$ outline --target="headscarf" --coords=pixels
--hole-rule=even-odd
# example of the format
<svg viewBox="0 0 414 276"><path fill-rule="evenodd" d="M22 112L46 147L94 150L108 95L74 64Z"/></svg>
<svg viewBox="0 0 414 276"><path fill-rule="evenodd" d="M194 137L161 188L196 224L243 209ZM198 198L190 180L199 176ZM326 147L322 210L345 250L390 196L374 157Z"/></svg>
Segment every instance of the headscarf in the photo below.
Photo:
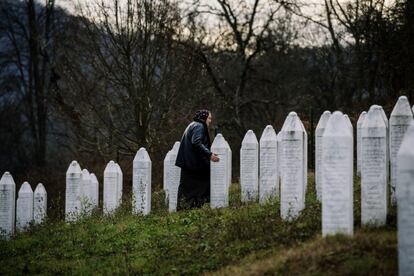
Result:
<svg viewBox="0 0 414 276"><path fill-rule="evenodd" d="M211 139L210 141L209 131L207 126L206 121L210 113L210 111L206 110L207 109L197 110L193 118L194 121L202 123L204 127L205 133L207 137L208 143L208 147L210 150L211 144Z"/></svg>

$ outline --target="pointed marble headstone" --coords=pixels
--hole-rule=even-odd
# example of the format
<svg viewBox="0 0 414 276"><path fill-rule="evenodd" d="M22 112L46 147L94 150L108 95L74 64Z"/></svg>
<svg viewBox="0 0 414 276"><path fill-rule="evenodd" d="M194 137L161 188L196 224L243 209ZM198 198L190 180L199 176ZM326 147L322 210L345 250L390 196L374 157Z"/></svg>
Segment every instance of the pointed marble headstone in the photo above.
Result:
<svg viewBox="0 0 414 276"><path fill-rule="evenodd" d="M210 183L211 181L210 190L210 204L211 208L219 208L228 206L229 197L228 172L228 148L225 140L222 134L218 134L215 138L211 147L211 151L216 154L217 154L220 160L217 162L211 162L210 169Z"/></svg>
<svg viewBox="0 0 414 276"><path fill-rule="evenodd" d="M322 160L322 236L333 235L338 233L349 234L353 235L353 135L346 119L340 111L335 111L329 119L322 137L323 141Z"/></svg>
<svg viewBox="0 0 414 276"><path fill-rule="evenodd" d="M39 183L36 187L34 193L33 213L34 221L35 224L39 224L43 222L46 217L47 213L47 193L42 183Z"/></svg>
<svg viewBox="0 0 414 276"><path fill-rule="evenodd" d="M259 169L258 165L259 151L259 145L256 136L252 130L250 130L245 134L240 151L240 173L241 195L241 201L244 202L253 201L257 200L258 194L258 179Z"/></svg>
<svg viewBox="0 0 414 276"><path fill-rule="evenodd" d="M80 213L81 209L81 185L82 171L77 161L72 161L66 173L66 182L65 205L65 217L66 221L73 221L77 219Z"/></svg>
<svg viewBox="0 0 414 276"><path fill-rule="evenodd" d="M138 151L135 156L133 163L133 212L136 214L141 214L146 215L150 213L151 207L151 171L152 163L146 149L142 147Z"/></svg>
<svg viewBox="0 0 414 276"><path fill-rule="evenodd" d="M318 200L321 201L322 199L321 182L322 178L321 174L322 172L321 168L322 158L322 136L325 130L326 126L327 123L331 115L331 111L324 111L320 118L315 131L315 186Z"/></svg>
<svg viewBox="0 0 414 276"><path fill-rule="evenodd" d="M414 270L414 184L414 122L412 121L406 132L397 155L397 181L396 185L397 203L397 213L398 223L397 227L398 231L398 243L399 275L412 275Z"/></svg>
<svg viewBox="0 0 414 276"><path fill-rule="evenodd" d="M362 125L366 117L367 113L366 111L363 111L360 115L357 122L357 142L356 140L357 146L357 175L360 176L361 176L361 156L362 144L361 137Z"/></svg>
<svg viewBox="0 0 414 276"><path fill-rule="evenodd" d="M381 111L382 117L386 125L387 129L387 137L386 141L387 145L387 158L386 165L387 182L387 184L389 180L390 168L389 169L390 162L389 164L390 160L389 143L389 122L384 110L383 111L383 107L378 105L372 105L375 107L379 107L380 111Z"/></svg>
<svg viewBox="0 0 414 276"><path fill-rule="evenodd" d="M227 148L227 157L228 165L227 163L228 186L230 187L232 179L232 151L228 142L224 139L226 148Z"/></svg>
<svg viewBox="0 0 414 276"><path fill-rule="evenodd" d="M304 179L307 172L305 172L304 160L305 156L305 142L306 138L303 126L299 118L295 112L291 112L287 117L281 131L281 152L280 156L281 168L281 185L280 189L281 201L281 217L286 220L295 219L303 209L305 201L305 183Z"/></svg>
<svg viewBox="0 0 414 276"><path fill-rule="evenodd" d="M395 186L396 188L397 158L397 154L406 131L409 126L413 120L413 114L410 105L406 96L401 96L395 105L390 117L389 124L389 143L390 159L391 173L390 171L391 180L390 184L391 188L391 202L394 206L396 202Z"/></svg>
<svg viewBox="0 0 414 276"><path fill-rule="evenodd" d="M172 149L168 152L164 160L164 188L166 196L169 212L173 212L176 211L177 205L178 191L178 187L180 182L181 168L177 167L175 163L179 148L181 142L175 142Z"/></svg>
<svg viewBox="0 0 414 276"><path fill-rule="evenodd" d="M281 158L280 160L281 152L281 139L282 135L281 134L281 130L278 134L277 132L277 167L278 179L279 185L280 186L281 173ZM279 189L281 188L279 187ZM280 195L280 192L279 193Z"/></svg>
<svg viewBox="0 0 414 276"><path fill-rule="evenodd" d="M33 220L33 191L29 183L28 182L24 182L20 188L18 194L17 202L16 207L16 226L17 230L23 230L28 227Z"/></svg>
<svg viewBox="0 0 414 276"><path fill-rule="evenodd" d="M117 163L115 163L115 164L117 171L117 175L118 179L117 184L117 195L116 206L117 208L121 205L122 201L123 183L123 173L119 164Z"/></svg>
<svg viewBox="0 0 414 276"><path fill-rule="evenodd" d="M97 208L99 203L99 183L95 174L93 173L90 174L91 180L91 198L92 206L93 208Z"/></svg>
<svg viewBox="0 0 414 276"><path fill-rule="evenodd" d="M93 208L92 205L92 199L93 193L91 177L89 172L86 168L82 170L81 185L81 208L83 213L87 214L91 214Z"/></svg>
<svg viewBox="0 0 414 276"><path fill-rule="evenodd" d="M259 144L260 146L259 154L260 152L259 171L259 202L264 204L267 200L279 197L279 185L277 158L277 137L276 133L274 129L270 124L264 128Z"/></svg>
<svg viewBox="0 0 414 276"><path fill-rule="evenodd" d="M16 186L12 176L9 172L5 172L0 180L0 235L4 235L7 237L13 235L15 231L15 194Z"/></svg>
<svg viewBox="0 0 414 276"><path fill-rule="evenodd" d="M304 197L304 204L305 202L306 195L307 189L307 171L308 165L307 167L308 161L308 137L307 132L302 122L302 121L299 120L302 127L303 133L303 148L304 146L303 155L303 173Z"/></svg>
<svg viewBox="0 0 414 276"><path fill-rule="evenodd" d="M115 211L118 206L117 201L118 203L118 177L119 179L118 173L118 169L115 162L111 160L107 165L104 171L103 186L103 210L104 214L109 215Z"/></svg>
<svg viewBox="0 0 414 276"><path fill-rule="evenodd" d="M353 131L353 126L351 121L348 115L346 114L344 114L344 116L346 120L346 122L348 126L351 131L352 133Z"/></svg>
<svg viewBox="0 0 414 276"><path fill-rule="evenodd" d="M362 225L385 225L387 213L387 186L386 163L387 146L386 141L387 133L387 129L378 106L370 108L362 126L361 135L362 150L361 153L361 221Z"/></svg>

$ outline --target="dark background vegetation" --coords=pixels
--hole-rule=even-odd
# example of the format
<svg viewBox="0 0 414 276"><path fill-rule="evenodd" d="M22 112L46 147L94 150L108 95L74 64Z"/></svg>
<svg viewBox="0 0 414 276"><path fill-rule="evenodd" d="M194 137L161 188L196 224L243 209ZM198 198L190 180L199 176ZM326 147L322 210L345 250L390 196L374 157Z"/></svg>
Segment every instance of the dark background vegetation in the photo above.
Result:
<svg viewBox="0 0 414 276"><path fill-rule="evenodd" d="M147 147L153 162L153 189L158 190L162 184L162 163L166 153L181 136L194 111L200 108L211 109L214 119L211 136L221 131L233 149L234 176L238 175L238 153L243 134L252 128L259 138L265 125L272 124L279 131L288 112L297 111L309 133L309 167L313 168L313 131L323 110L343 110L355 124L359 114L373 103L383 105L388 115L399 95L407 95L413 103L414 79L414 1L395 1L387 5L381 0L321 1L318 7L310 7L296 0L193 1L184 6L173 0L87 1L88 5L72 6L74 13L70 13L58 6L58 1L0 0L0 172L11 171L18 186L27 179L31 184L44 183L50 198L63 204L66 168L74 158L83 166L94 172L101 182L105 164L112 159L120 163L124 173L124 191L130 190L133 158L139 147Z"/></svg>

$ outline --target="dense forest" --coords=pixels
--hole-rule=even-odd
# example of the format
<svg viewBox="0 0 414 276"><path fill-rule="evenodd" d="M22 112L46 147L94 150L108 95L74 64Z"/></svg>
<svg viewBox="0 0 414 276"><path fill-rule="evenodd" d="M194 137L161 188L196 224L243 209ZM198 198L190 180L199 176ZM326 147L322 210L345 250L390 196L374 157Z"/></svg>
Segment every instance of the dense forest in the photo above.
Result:
<svg viewBox="0 0 414 276"><path fill-rule="evenodd" d="M259 136L266 125L271 123L278 132L288 112L296 110L307 129L309 137L309 155L313 156L313 131L323 110L343 110L355 124L360 112L374 103L383 105L388 116L399 95L406 95L412 104L414 97L414 1L356 0L345 1L325 0L312 5L295 0L217 0L213 1L193 0L185 5L176 0L119 0L91 1L84 5L72 3L70 13L55 0L33 1L0 0L0 172L10 171L19 185L25 180L44 183L52 199L64 195L65 173L70 161L75 159L102 179L103 168L109 160L118 160L124 172L125 190L130 190L133 157L140 147L146 147L153 161L153 190L161 188L163 159L175 141L180 139L183 131L197 109L206 108L212 111L214 121L209 134L223 133L233 150L234 177L238 175L238 153L243 135L250 128ZM309 158L309 168L313 168L313 158Z"/></svg>

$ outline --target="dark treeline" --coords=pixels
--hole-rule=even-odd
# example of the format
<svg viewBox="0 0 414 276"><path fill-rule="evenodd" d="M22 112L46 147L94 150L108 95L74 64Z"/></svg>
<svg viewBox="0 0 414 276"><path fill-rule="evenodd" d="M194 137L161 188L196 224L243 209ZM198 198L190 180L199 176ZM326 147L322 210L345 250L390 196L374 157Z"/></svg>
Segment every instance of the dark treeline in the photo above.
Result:
<svg viewBox="0 0 414 276"><path fill-rule="evenodd" d="M64 193L65 171L72 159L78 160L82 166L94 171L101 182L104 167L109 160L117 160L123 169L127 190L131 181L132 160L139 147L147 147L153 162L154 189L160 188L162 177L162 161L167 152L180 137L195 110L208 107L213 113L214 123L210 133L222 132L233 148L234 172L238 172L238 151L243 136L248 129L253 129L259 138L265 125L271 124L279 131L288 112L297 111L309 132L310 156L313 156L313 132L322 111L339 109L347 113L355 123L359 113L374 103L383 105L389 114L398 96L405 93L413 103L414 75L414 2L406 0L385 5L385 0L353 0L341 3L331 0L324 0L311 16L304 13L307 7L294 0L195 1L185 7L172 0L98 1L77 7L72 15L58 6L58 1L1 0L0 8L0 172L10 171L19 185L26 179L33 183L43 182L51 196ZM309 166L313 168L313 158L309 157ZM305 30L316 30L311 36Z"/></svg>

